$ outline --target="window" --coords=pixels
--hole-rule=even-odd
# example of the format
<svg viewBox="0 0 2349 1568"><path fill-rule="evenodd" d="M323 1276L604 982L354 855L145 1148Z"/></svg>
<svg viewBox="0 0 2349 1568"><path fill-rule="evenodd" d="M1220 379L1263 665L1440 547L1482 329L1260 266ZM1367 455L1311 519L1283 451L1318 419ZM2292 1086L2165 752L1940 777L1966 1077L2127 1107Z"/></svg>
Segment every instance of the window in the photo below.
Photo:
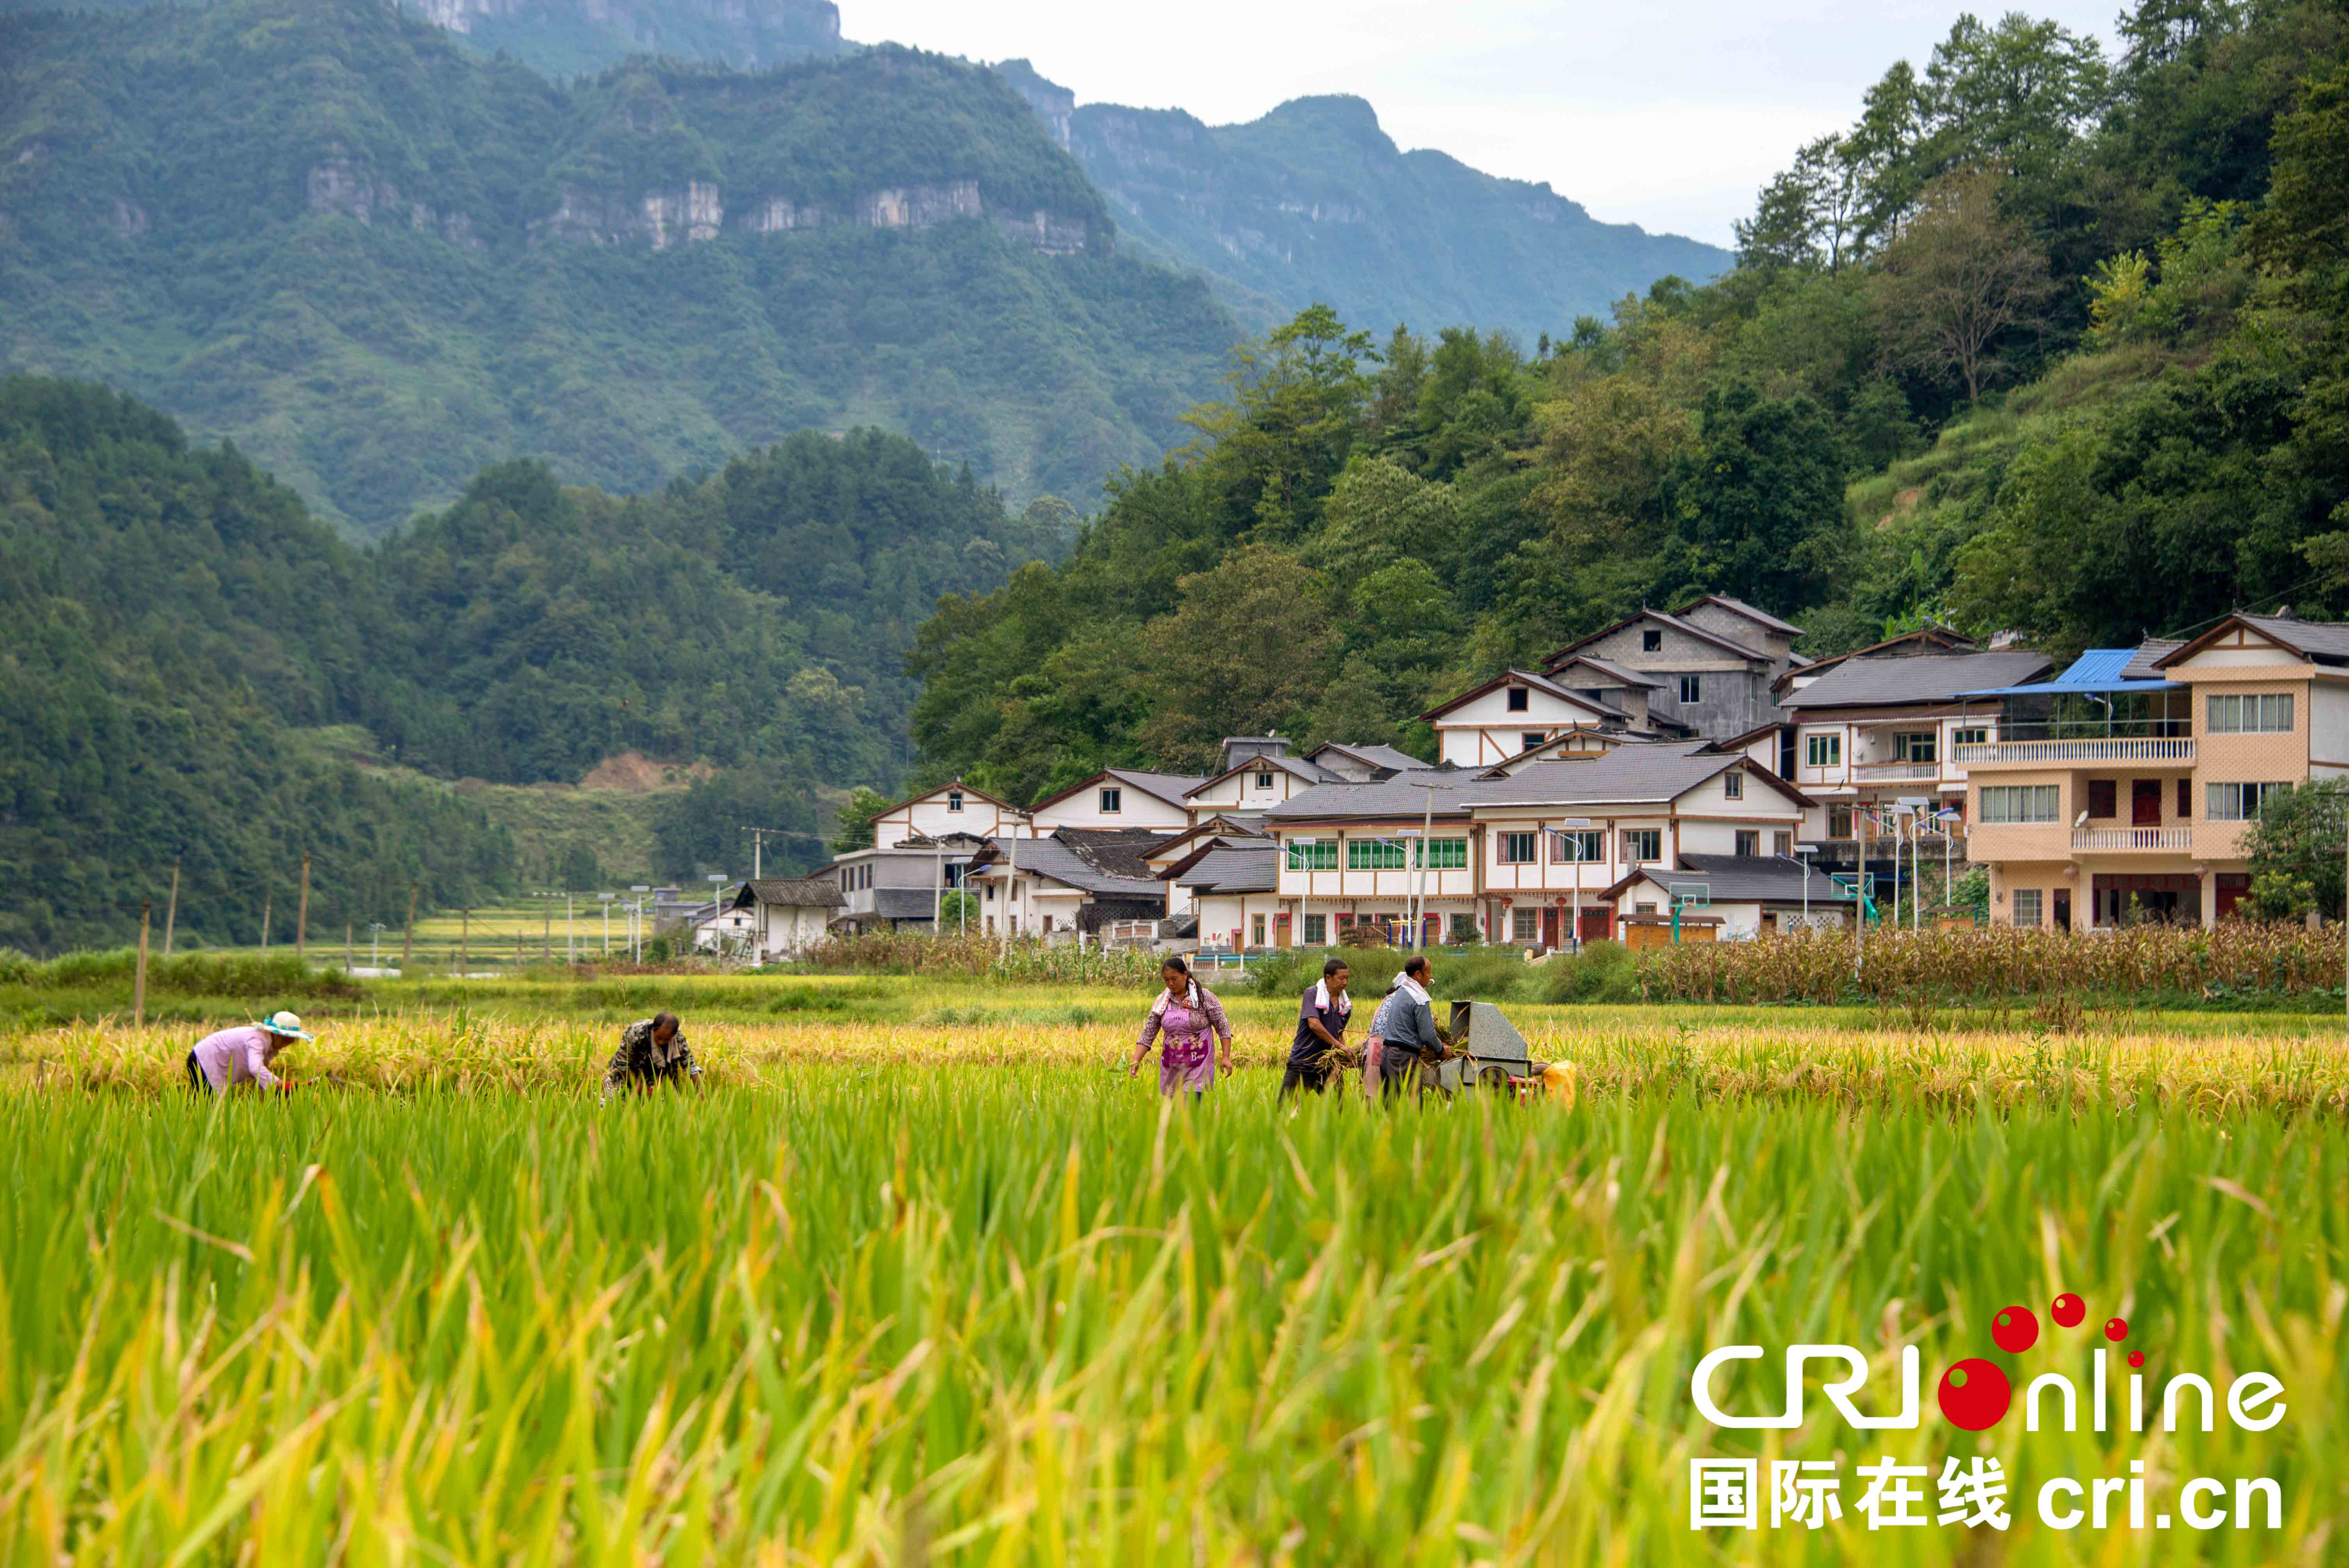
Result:
<svg viewBox="0 0 2349 1568"><path fill-rule="evenodd" d="M987 901L991 902L996 898L997 891L997 883L991 879L985 883L984 890L984 896Z"/></svg>
<svg viewBox="0 0 2349 1568"><path fill-rule="evenodd" d="M2013 923L2018 926L2036 927L2042 923L2042 889L2018 889L2013 891Z"/></svg>
<svg viewBox="0 0 2349 1568"><path fill-rule="evenodd" d="M1790 857L1793 852L1794 834L1790 831L1782 830L1774 833L1774 853L1781 857Z"/></svg>
<svg viewBox="0 0 2349 1568"><path fill-rule="evenodd" d="M1701 676L1691 674L1682 674L1678 678L1679 701L1682 704L1694 704L1702 700Z"/></svg>
<svg viewBox="0 0 2349 1568"><path fill-rule="evenodd" d="M1897 760L1916 763L1931 763L1937 760L1937 736L1933 731L1921 732L1905 732L1895 735L1895 757Z"/></svg>
<svg viewBox="0 0 2349 1568"><path fill-rule="evenodd" d="M1414 861L1423 863L1430 870L1465 870L1468 864L1467 843L1466 839L1432 839L1421 841L1419 846L1423 852L1414 855Z"/></svg>
<svg viewBox="0 0 2349 1568"><path fill-rule="evenodd" d="M1270 790L1274 784L1274 774L1268 771L1259 771L1255 776L1254 784L1257 790Z"/></svg>
<svg viewBox="0 0 2349 1568"><path fill-rule="evenodd" d="M1647 630L1642 633L1642 650L1646 652L1657 652L1661 650L1661 633L1658 630Z"/></svg>
<svg viewBox="0 0 2349 1568"><path fill-rule="evenodd" d="M1634 907L1634 913L1639 914L1651 915L1658 913L1658 904L1653 902L1638 902Z"/></svg>
<svg viewBox="0 0 2349 1568"><path fill-rule="evenodd" d="M1621 830L1622 858L1628 863L1653 862L1661 859L1661 830L1655 828L1643 829L1629 829Z"/></svg>
<svg viewBox="0 0 2349 1568"><path fill-rule="evenodd" d="M1814 734L1806 738L1806 765L1816 769L1839 767L1841 762L1841 736L1837 734Z"/></svg>
<svg viewBox="0 0 2349 1568"><path fill-rule="evenodd" d="M964 809L964 797L961 791L949 791L947 798L947 810L949 813L961 813Z"/></svg>
<svg viewBox="0 0 2349 1568"><path fill-rule="evenodd" d="M2265 783L2215 783L2207 785L2207 820L2213 821L2245 821L2256 820L2267 798L2291 787L2280 782Z"/></svg>
<svg viewBox="0 0 2349 1568"><path fill-rule="evenodd" d="M1261 947L1267 944L1267 916L1261 913L1252 916L1251 920L1252 945Z"/></svg>
<svg viewBox="0 0 2349 1568"><path fill-rule="evenodd" d="M1723 786L1724 799L1736 800L1744 799L1743 772L1733 771L1723 776Z"/></svg>
<svg viewBox="0 0 2349 1568"><path fill-rule="evenodd" d="M1538 941L1538 911L1528 908L1516 908L1512 911L1512 936L1515 941L1529 943Z"/></svg>
<svg viewBox="0 0 2349 1568"><path fill-rule="evenodd" d="M1286 847L1286 864L1288 871L1298 872L1336 871L1339 866L1336 841L1289 841Z"/></svg>
<svg viewBox="0 0 2349 1568"><path fill-rule="evenodd" d="M1603 830L1561 831L1553 830L1548 834L1551 864L1561 864L1599 861L1604 859Z"/></svg>
<svg viewBox="0 0 2349 1568"><path fill-rule="evenodd" d="M2189 780L2181 777L2176 782L2175 797L2176 817L2181 822L2190 820L2192 814L2191 806L2191 791Z"/></svg>
<svg viewBox="0 0 2349 1568"><path fill-rule="evenodd" d="M1537 834L1528 831L1510 831L1498 834L1499 861L1501 864L1522 865L1537 863L1536 845Z"/></svg>
<svg viewBox="0 0 2349 1568"><path fill-rule="evenodd" d="M1542 732L1522 732L1519 738L1521 750L1530 750L1541 745L1547 738Z"/></svg>
<svg viewBox="0 0 2349 1568"><path fill-rule="evenodd" d="M1507 711L1514 713L1529 711L1529 689L1520 686L1507 687L1506 699Z"/></svg>
<svg viewBox="0 0 2349 1568"><path fill-rule="evenodd" d="M1853 816L1853 809L1849 804L1830 804L1827 809L1827 837L1834 839L1851 839L1855 837Z"/></svg>
<svg viewBox="0 0 2349 1568"><path fill-rule="evenodd" d="M1987 744L1988 732L1986 727L1961 727L1951 731L1952 746L1961 746Z"/></svg>
<svg viewBox="0 0 2349 1568"><path fill-rule="evenodd" d="M1304 945L1312 947L1327 945L1327 915L1322 913L1307 913L1302 920Z"/></svg>
<svg viewBox="0 0 2349 1568"><path fill-rule="evenodd" d="M1377 840L1351 840L1347 842L1347 871L1399 871L1406 868L1405 850L1401 842Z"/></svg>
<svg viewBox="0 0 2349 1568"><path fill-rule="evenodd" d="M2293 696L2288 693L2212 696L2208 698L2208 729L2211 734L2290 732L2293 727Z"/></svg>
<svg viewBox="0 0 2349 1568"><path fill-rule="evenodd" d="M2091 820L2111 818L2116 815L2116 780L2092 779L2087 781L2086 813Z"/></svg>
<svg viewBox="0 0 2349 1568"><path fill-rule="evenodd" d="M1100 811L1103 814L1119 814L1122 809L1122 790L1116 788L1104 788L1100 790Z"/></svg>
<svg viewBox="0 0 2349 1568"><path fill-rule="evenodd" d="M2060 787L2054 785L1985 787L1982 788L1980 820L1982 823L2054 823L2061 820Z"/></svg>
<svg viewBox="0 0 2349 1568"><path fill-rule="evenodd" d="M1734 854L1743 857L1758 857L1760 853L1760 832L1756 830L1737 830L1734 835Z"/></svg>
<svg viewBox="0 0 2349 1568"><path fill-rule="evenodd" d="M1474 914L1454 913L1449 918L1449 940L1453 944L1463 945L1475 943L1478 937L1476 918Z"/></svg>

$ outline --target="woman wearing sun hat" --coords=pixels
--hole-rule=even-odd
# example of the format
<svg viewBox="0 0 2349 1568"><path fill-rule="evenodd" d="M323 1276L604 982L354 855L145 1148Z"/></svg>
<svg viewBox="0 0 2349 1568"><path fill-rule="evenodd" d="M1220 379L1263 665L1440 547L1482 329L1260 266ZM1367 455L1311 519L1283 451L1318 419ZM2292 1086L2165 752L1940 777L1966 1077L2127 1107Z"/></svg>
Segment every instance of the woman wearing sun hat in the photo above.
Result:
<svg viewBox="0 0 2349 1568"><path fill-rule="evenodd" d="M245 1082L255 1083L264 1089L287 1087L271 1071L269 1065L285 1047L296 1040L310 1041L315 1037L304 1028L300 1018L291 1011L280 1010L251 1025L222 1030L201 1040L187 1056L185 1064L191 1088L201 1092L221 1093Z"/></svg>

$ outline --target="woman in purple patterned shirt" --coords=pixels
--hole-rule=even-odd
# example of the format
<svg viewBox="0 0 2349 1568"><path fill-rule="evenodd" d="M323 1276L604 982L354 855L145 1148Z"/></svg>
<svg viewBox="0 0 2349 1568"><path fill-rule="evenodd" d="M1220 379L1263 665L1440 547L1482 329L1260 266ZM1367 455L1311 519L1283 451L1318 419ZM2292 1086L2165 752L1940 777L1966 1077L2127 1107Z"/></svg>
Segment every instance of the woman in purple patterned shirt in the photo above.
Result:
<svg viewBox="0 0 2349 1568"><path fill-rule="evenodd" d="M1195 980L1180 956L1168 956L1161 969L1164 988L1153 1006L1140 1035L1129 1076L1136 1076L1154 1040L1164 1035L1161 1046L1160 1094L1171 1097L1186 1088L1198 1097L1212 1084L1217 1069L1216 1045L1220 1044L1222 1070L1230 1071L1232 1034L1218 999Z"/></svg>

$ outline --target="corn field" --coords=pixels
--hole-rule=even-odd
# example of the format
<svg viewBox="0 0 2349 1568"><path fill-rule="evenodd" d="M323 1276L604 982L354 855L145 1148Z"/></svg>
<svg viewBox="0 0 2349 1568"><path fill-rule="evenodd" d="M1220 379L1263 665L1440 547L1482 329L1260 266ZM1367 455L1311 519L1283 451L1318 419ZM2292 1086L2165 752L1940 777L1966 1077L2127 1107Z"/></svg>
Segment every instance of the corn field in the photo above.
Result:
<svg viewBox="0 0 2349 1568"><path fill-rule="evenodd" d="M1868 932L1857 975L1851 934L1818 932L1733 943L1689 943L1649 950L1640 957L1642 995L1656 1001L1826 1002L1920 996L1974 1000L2051 995L2140 997L2161 993L2213 999L2253 995L2303 996L2341 989L2344 966L2344 937L2338 926L2313 931L2302 924L2226 922L2212 929L2149 923L2094 934L2007 927Z"/></svg>
<svg viewBox="0 0 2349 1568"><path fill-rule="evenodd" d="M1240 1070L1197 1108L1165 1103L1122 1073L1130 1027L749 1024L698 1031L710 1092L596 1102L608 1031L447 1013L337 1023L281 1062L308 1081L295 1095L193 1101L178 1084L186 1032L87 1026L0 1039L0 1563L2069 1563L2159 1554L2245 1563L2333 1562L2349 1524L2342 1324L2349 1221L2349 1064L2333 1042L1795 1029L1536 1026L1536 1055L1572 1060L1585 1089L1575 1110L1484 1099L1370 1113L1339 1097L1277 1111L1271 1098L1287 1031L1244 1027ZM1855 1433L1822 1413L1791 1431L1720 1431L1692 1408L1692 1368L1714 1346L1847 1341L1873 1359L1865 1408L1894 1405L1902 1344L1936 1370L1990 1351L1992 1315L2068 1291L2121 1318L2158 1374L2273 1371L2289 1410L2271 1430L2160 1431L1958 1430L1926 1403L1916 1429ZM2154 1535L2046 1527L2031 1501L2050 1477L2126 1475L2139 1460L2157 1500L2196 1475L2275 1479L2280 1527ZM1690 1460L1738 1455L1840 1464L1847 1517L1823 1530L1692 1531ZM1945 1456L1994 1456L2013 1480L2012 1528L1868 1530L1853 1467L1881 1453L1938 1473ZM2085 1377L2086 1343L2052 1329L2014 1367ZM1775 1403L1775 1367L1715 1381L1730 1409Z"/></svg>

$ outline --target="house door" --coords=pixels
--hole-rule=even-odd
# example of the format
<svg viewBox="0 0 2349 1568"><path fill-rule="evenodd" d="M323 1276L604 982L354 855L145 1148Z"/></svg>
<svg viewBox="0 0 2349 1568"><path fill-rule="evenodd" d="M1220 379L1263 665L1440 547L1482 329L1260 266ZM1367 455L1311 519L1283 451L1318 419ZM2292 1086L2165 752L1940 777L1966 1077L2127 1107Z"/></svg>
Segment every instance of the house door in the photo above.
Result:
<svg viewBox="0 0 2349 1568"><path fill-rule="evenodd" d="M1587 905L1580 913L1579 940L1586 943L1609 939L1612 935L1611 923L1611 912L1604 906L1591 907Z"/></svg>
<svg viewBox="0 0 2349 1568"><path fill-rule="evenodd" d="M2068 932L2071 928L2071 901L2068 890L2057 890L2053 895L2053 922L2054 929Z"/></svg>
<svg viewBox="0 0 2349 1568"><path fill-rule="evenodd" d="M2132 780L2132 827L2159 827L2161 815L2161 785L2159 779L2140 779Z"/></svg>
<svg viewBox="0 0 2349 1568"><path fill-rule="evenodd" d="M1555 908L1547 908L1541 912L1541 944L1545 948L1557 949L1559 945L1560 912Z"/></svg>
<svg viewBox="0 0 2349 1568"><path fill-rule="evenodd" d="M1275 946L1279 949L1288 949L1292 944L1292 922L1290 914L1283 913L1275 915Z"/></svg>

